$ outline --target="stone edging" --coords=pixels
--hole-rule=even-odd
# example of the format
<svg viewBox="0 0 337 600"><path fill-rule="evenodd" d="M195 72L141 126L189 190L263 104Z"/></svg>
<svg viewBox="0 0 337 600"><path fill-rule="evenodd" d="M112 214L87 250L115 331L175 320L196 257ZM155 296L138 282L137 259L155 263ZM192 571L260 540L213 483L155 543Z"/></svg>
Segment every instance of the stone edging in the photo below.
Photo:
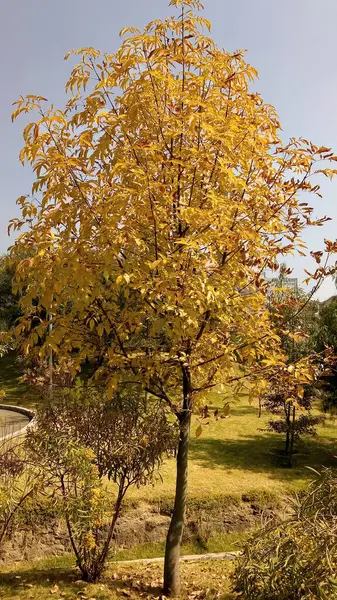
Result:
<svg viewBox="0 0 337 600"><path fill-rule="evenodd" d="M1 409L21 414L29 418L29 422L21 429L15 432L7 434L3 437L0 437L0 441L4 441L8 439L12 439L20 436L26 432L30 428L35 424L35 413L32 411L23 407L16 406L3 404L0 404L0 409Z"/></svg>

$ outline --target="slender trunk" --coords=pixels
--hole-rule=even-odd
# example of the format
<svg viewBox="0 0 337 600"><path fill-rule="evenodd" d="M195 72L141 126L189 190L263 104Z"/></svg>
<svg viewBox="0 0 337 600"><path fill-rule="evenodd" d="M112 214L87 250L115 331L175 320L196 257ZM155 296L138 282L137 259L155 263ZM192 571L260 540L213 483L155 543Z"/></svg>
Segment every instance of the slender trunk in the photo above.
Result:
<svg viewBox="0 0 337 600"><path fill-rule="evenodd" d="M52 348L50 348L49 361L49 395L50 399L52 399L53 393L53 352ZM51 313L49 315L49 320L48 331L49 335L51 335L53 328L53 324L52 319L53 317Z"/></svg>
<svg viewBox="0 0 337 600"><path fill-rule="evenodd" d="M118 496L115 504L113 517L111 521L106 541L105 542L101 553L97 561L94 571L93 577L93 581L96 581L100 576L103 570L105 563L110 547L111 542L115 529L116 524L119 516L122 503L124 497L127 490L127 486L124 486L125 482L125 477L123 477L122 481L119 487Z"/></svg>
<svg viewBox="0 0 337 600"><path fill-rule="evenodd" d="M262 400L260 395L259 400L259 405L258 414L258 418L261 418L262 412Z"/></svg>
<svg viewBox="0 0 337 600"><path fill-rule="evenodd" d="M295 419L296 409L297 408L293 407L292 412L292 420L291 425L290 440L289 451L288 466L292 468L293 460L294 445L295 431Z"/></svg>
<svg viewBox="0 0 337 600"><path fill-rule="evenodd" d="M185 511L187 495L188 473L188 454L190 433L191 415L191 383L190 374L186 368L183 372L184 392L184 396L183 409L179 415L180 432L177 459L176 493L172 517L167 537L166 543L164 569L164 595L172 597L177 597L180 593L180 570L179 566L180 552L185 516Z"/></svg>
<svg viewBox="0 0 337 600"><path fill-rule="evenodd" d="M290 431L291 427L290 418L290 411L291 409L290 404L288 404L285 409L286 417L287 430L286 431L286 445L285 452L287 456L289 455L290 443Z"/></svg>
<svg viewBox="0 0 337 600"><path fill-rule="evenodd" d="M74 553L76 558L76 562L78 567L85 577L85 568L84 570L80 554L76 545L72 529L68 511L67 504L67 497L64 480L64 476L61 474L60 480L63 499L65 503L65 519L68 532L69 539Z"/></svg>

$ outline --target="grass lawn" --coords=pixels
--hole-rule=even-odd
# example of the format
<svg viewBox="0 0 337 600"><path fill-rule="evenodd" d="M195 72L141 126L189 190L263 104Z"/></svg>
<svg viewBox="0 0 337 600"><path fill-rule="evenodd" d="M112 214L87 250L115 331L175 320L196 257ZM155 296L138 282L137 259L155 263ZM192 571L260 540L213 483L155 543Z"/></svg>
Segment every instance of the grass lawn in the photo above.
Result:
<svg viewBox="0 0 337 600"><path fill-rule="evenodd" d="M32 404L32 399L29 395L28 386L20 380L23 374L23 368L21 363L16 358L16 354L11 352L0 358L0 392L4 391L6 395L1 402L5 404L10 404L23 406L29 408Z"/></svg>
<svg viewBox="0 0 337 600"><path fill-rule="evenodd" d="M253 498L255 494L277 496L289 491L300 490L309 481L313 479L313 473L305 467L312 467L318 469L322 466L337 465L336 452L337 428L336 421L327 417L325 425L318 427L318 435L314 438L306 436L298 445L293 469L282 468L280 452L284 445L283 437L276 434L263 431L269 417L266 412L258 419L257 406L250 406L243 400L238 404L231 403L231 410L229 418L214 420L213 409L223 403L217 394L209 394L210 418L202 421L203 432L197 440L195 433L199 423L197 417L193 417L191 436L189 475L189 498L197 500L234 496L240 498L244 495ZM14 360L14 355L8 354L0 360L0 388L6 392L5 403L34 407L34 397L25 384L20 382L21 371L20 364ZM175 462L173 458L165 461L155 485L130 490L128 498L136 500L140 499L153 502L165 502L174 498L175 484Z"/></svg>
<svg viewBox="0 0 337 600"><path fill-rule="evenodd" d="M213 535L207 539L193 539L182 543L181 552L181 556L212 553L236 551L241 550L245 534L240 533L225 533ZM134 545L132 548L118 549L111 560L128 560L163 557L165 552L165 541L161 542L151 542ZM72 562L69 564L73 564L73 558L71 558Z"/></svg>
<svg viewBox="0 0 337 600"><path fill-rule="evenodd" d="M49 600L53 598L57 600L115 600L128 598L135 600L142 598L160 598L162 594L162 564L141 565L119 564L111 565L107 570L101 582L97 584L85 584L79 580L79 572L69 568L66 560L60 558L33 564L28 564L0 571L0 599L5 600ZM230 561L206 561L195 563L182 563L181 570L183 586L181 598L191 599L206 598L210 600L217 598L224 600L232 600L236 596L230 593L230 575L234 564Z"/></svg>
<svg viewBox="0 0 337 600"><path fill-rule="evenodd" d="M278 496L289 491L298 491L314 478L313 473L306 467L312 467L319 470L321 466L337 466L336 451L337 429L336 421L328 417L324 425L320 426L316 437L305 436L297 445L297 452L292 469L281 467L282 457L280 453L284 445L283 436L259 430L265 428L269 417L266 412L259 419L256 407L247 405L243 402L232 406L229 418L216 420L211 416L209 424L204 426L201 436L197 439L195 434L198 423L195 417L192 424L189 471L189 499L207 499L219 497L247 495L252 498L257 494ZM166 461L161 470L160 477L154 486L130 490L129 497L146 499L150 501L164 501L173 497L175 481L175 461L171 459Z"/></svg>

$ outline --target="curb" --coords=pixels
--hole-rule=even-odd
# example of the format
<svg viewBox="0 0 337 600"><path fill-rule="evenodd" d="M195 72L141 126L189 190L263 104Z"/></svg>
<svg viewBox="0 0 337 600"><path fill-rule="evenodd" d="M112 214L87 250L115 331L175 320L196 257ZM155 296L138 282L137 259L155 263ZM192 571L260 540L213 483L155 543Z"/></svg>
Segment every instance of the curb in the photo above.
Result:
<svg viewBox="0 0 337 600"><path fill-rule="evenodd" d="M21 429L15 432L7 434L0 438L0 442L6 441L8 439L13 439L22 435L30 428L35 425L35 413L32 411L23 407L16 406L3 404L0 404L0 409L1 409L16 413L21 414L29 418L29 422Z"/></svg>

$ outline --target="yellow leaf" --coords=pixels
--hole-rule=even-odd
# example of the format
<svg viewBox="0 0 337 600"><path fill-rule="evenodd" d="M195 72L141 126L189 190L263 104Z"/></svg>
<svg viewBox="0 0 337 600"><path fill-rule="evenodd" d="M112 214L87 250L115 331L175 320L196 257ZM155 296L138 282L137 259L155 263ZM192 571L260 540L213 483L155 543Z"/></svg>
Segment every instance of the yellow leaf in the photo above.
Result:
<svg viewBox="0 0 337 600"><path fill-rule="evenodd" d="M304 394L304 387L301 385L299 385L298 388L297 395L299 398L303 398Z"/></svg>
<svg viewBox="0 0 337 600"><path fill-rule="evenodd" d="M200 424L199 425L196 430L196 433L195 431L196 438L199 438L201 436L202 432L202 428Z"/></svg>

